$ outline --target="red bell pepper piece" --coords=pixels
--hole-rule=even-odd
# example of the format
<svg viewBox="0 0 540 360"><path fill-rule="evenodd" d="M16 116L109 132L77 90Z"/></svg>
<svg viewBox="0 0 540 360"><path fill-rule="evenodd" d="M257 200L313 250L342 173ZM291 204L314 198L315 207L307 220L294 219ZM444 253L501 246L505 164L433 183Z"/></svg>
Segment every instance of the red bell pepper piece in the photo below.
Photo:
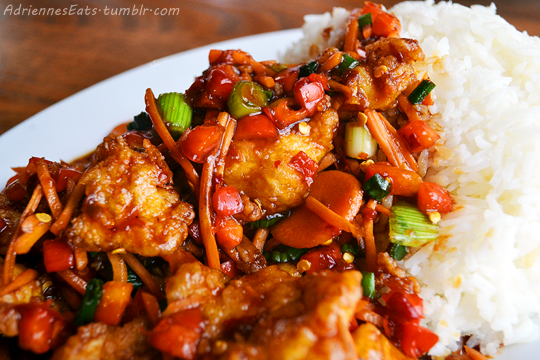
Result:
<svg viewBox="0 0 540 360"><path fill-rule="evenodd" d="M103 285L103 294L94 314L94 321L104 323L108 325L119 325L125 310L131 299L131 293L133 289L133 285L130 283L124 283L116 281L109 281Z"/></svg>
<svg viewBox="0 0 540 360"><path fill-rule="evenodd" d="M231 278L235 278L241 275L242 275L242 273L238 268L235 263L231 260L227 260L229 261L222 262L220 266L222 272L227 275Z"/></svg>
<svg viewBox="0 0 540 360"><path fill-rule="evenodd" d="M386 301L387 311L389 316L395 319L409 321L423 318L423 301L418 295L401 291L394 291Z"/></svg>
<svg viewBox="0 0 540 360"><path fill-rule="evenodd" d="M180 140L180 146L183 153L189 160L199 163L203 163L212 150L218 145L224 131L221 126L208 126L200 125L191 130L186 130Z"/></svg>
<svg viewBox="0 0 540 360"><path fill-rule="evenodd" d="M19 346L24 349L38 354L42 354L48 351L57 344L61 333L65 326L65 322L63 318L59 313L52 309L48 303L31 303L27 304L17 305L16 309L21 315L19 326Z"/></svg>
<svg viewBox="0 0 540 360"><path fill-rule="evenodd" d="M59 240L46 240L43 244L43 257L46 270L50 273L52 272L56 272L73 268L74 264L74 255L73 250L69 244L63 241Z"/></svg>
<svg viewBox="0 0 540 360"><path fill-rule="evenodd" d="M224 218L218 215L216 218L216 224L217 228L216 233L216 240L222 247L230 249L235 247L242 241L243 237L243 227L234 219L230 217L226 217Z"/></svg>
<svg viewBox="0 0 540 360"><path fill-rule="evenodd" d="M448 191L439 185L435 183L428 182L424 182L419 186L418 193L418 204L419 208L422 212L426 213L430 211L436 211L442 214L445 214L451 211L453 207L452 200Z"/></svg>
<svg viewBox="0 0 540 360"><path fill-rule="evenodd" d="M419 358L429 351L438 341L438 336L430 330L417 324L417 322L407 322L398 324L396 331L396 337L399 342L404 353L409 356L415 358Z"/></svg>
<svg viewBox="0 0 540 360"><path fill-rule="evenodd" d="M436 141L440 138L438 134L424 121L420 120L415 120L410 122L398 130L398 133L407 144L411 152L416 153L421 152L422 150L430 148L435 145Z"/></svg>
<svg viewBox="0 0 540 360"><path fill-rule="evenodd" d="M225 186L220 188L212 195L212 204L216 213L222 216L231 216L235 214L239 213L243 211L244 207L241 197L237 189L233 186Z"/></svg>
<svg viewBox="0 0 540 360"><path fill-rule="evenodd" d="M278 138L279 133L273 121L265 114L256 114L254 115L247 116L238 121L238 124L234 136L234 140L270 139Z"/></svg>
<svg viewBox="0 0 540 360"><path fill-rule="evenodd" d="M317 105L324 97L325 93L324 94L325 86L328 88L326 77L319 74L312 74L308 77L302 78L295 83L293 91L296 100L302 107L308 111L309 116L313 115L316 111Z"/></svg>
<svg viewBox="0 0 540 360"><path fill-rule="evenodd" d="M82 176L82 172L78 170L70 168L61 168L59 171L58 178L56 182L56 190L57 192L61 192L65 190L67 186L67 179L70 178L77 182L80 178Z"/></svg>

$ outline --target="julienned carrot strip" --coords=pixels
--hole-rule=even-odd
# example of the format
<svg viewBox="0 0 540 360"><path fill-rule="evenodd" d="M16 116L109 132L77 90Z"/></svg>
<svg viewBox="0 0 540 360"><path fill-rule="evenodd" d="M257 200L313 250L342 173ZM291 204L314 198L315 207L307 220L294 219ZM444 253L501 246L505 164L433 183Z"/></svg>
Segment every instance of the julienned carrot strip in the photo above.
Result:
<svg viewBox="0 0 540 360"><path fill-rule="evenodd" d="M73 190L68 200L64 209L60 215L53 224L50 229L51 232L56 235L59 235L60 232L66 228L75 210L85 193L86 187L86 183L81 179L77 184Z"/></svg>
<svg viewBox="0 0 540 360"><path fill-rule="evenodd" d="M343 94L348 98L352 96L352 92L351 88L336 81L329 78L328 83L328 84L331 90L337 91Z"/></svg>
<svg viewBox="0 0 540 360"><path fill-rule="evenodd" d="M118 254L107 252L107 256L111 264L113 272L113 280L118 282L125 283L127 282L128 276L127 267L123 258L121 258Z"/></svg>
<svg viewBox="0 0 540 360"><path fill-rule="evenodd" d="M237 121L232 119L227 113L223 112L218 115L218 121L220 124L224 122L226 129L223 138L220 152L216 160L215 171L215 177L222 180L225 166L225 160L236 129ZM222 117L222 119L219 118Z"/></svg>
<svg viewBox="0 0 540 360"><path fill-rule="evenodd" d="M79 271L83 270L87 267L88 263L88 258L87 251L82 248L75 248L74 250L74 254L76 267Z"/></svg>
<svg viewBox="0 0 540 360"><path fill-rule="evenodd" d="M148 293L143 291L141 295L145 309L149 318L153 325L156 325L159 321L161 316L161 312L158 301L157 301L156 297L151 294Z"/></svg>
<svg viewBox="0 0 540 360"><path fill-rule="evenodd" d="M17 254L24 254L28 253L33 246L49 229L51 225L51 221L44 223L39 223L33 228L31 232L24 233L15 240L14 249Z"/></svg>
<svg viewBox="0 0 540 360"><path fill-rule="evenodd" d="M366 124L371 134L375 139L387 157L390 163L394 166L404 169L415 171L417 170L417 164L412 155L408 150L394 128L377 112L373 110L365 110L365 114L367 118Z"/></svg>
<svg viewBox="0 0 540 360"><path fill-rule="evenodd" d="M343 57L342 53L338 51L329 57L321 66L320 70L323 71L329 71L338 66L341 62Z"/></svg>
<svg viewBox="0 0 540 360"><path fill-rule="evenodd" d="M213 268L220 269L220 265L219 254L213 229L212 218L212 211L211 195L213 174L217 149L215 149L212 154L207 157L203 166L201 178L199 202L199 214L201 235L207 254L208 265Z"/></svg>
<svg viewBox="0 0 540 360"><path fill-rule="evenodd" d="M366 258L368 271L375 272L377 268L377 254L374 235L373 231L373 227L374 221L373 216L367 216L363 218L365 235L364 237L366 253ZM371 198L365 206L375 212L377 202Z"/></svg>
<svg viewBox="0 0 540 360"><path fill-rule="evenodd" d="M351 13L347 27L347 31L345 39L344 47L344 51L349 52L356 52L358 33L359 30L358 19L360 12L356 9L351 12Z"/></svg>
<svg viewBox="0 0 540 360"><path fill-rule="evenodd" d="M3 287L0 291L0 297L1 297L14 291L25 285L36 278L38 275L38 271L31 269L27 269L23 272L16 278L11 282Z"/></svg>
<svg viewBox="0 0 540 360"><path fill-rule="evenodd" d="M350 232L350 225L348 221L344 218L333 211L312 196L308 196L305 201L306 207L325 221L329 224L340 229L345 231Z"/></svg>
<svg viewBox="0 0 540 360"><path fill-rule="evenodd" d="M198 306L205 301L203 296L194 294L180 300L175 301L168 304L167 307L163 313L163 316L168 316L181 311L188 309L194 308Z"/></svg>
<svg viewBox="0 0 540 360"><path fill-rule="evenodd" d="M87 282L76 274L71 270L64 270L56 272L57 275L67 283L75 290L76 290L79 294L84 295L86 290Z"/></svg>
<svg viewBox="0 0 540 360"><path fill-rule="evenodd" d="M163 141L169 150L173 158L185 171L187 179L192 185L196 194L199 192L199 178L198 174L189 160L184 156L179 147L172 137L165 125L158 110L155 98L152 90L148 88L145 95L146 110L150 117L156 131Z"/></svg>
<svg viewBox="0 0 540 360"><path fill-rule="evenodd" d="M62 211L62 203L61 203L56 190L55 182L52 178L49 171L47 164L44 159L40 159L38 162L36 167L39 180L48 203L54 218L57 219L60 215Z"/></svg>
<svg viewBox="0 0 540 360"><path fill-rule="evenodd" d="M258 228L254 236L252 241L255 246L258 250L262 252L268 236L270 232L269 229L263 228Z"/></svg>
<svg viewBox="0 0 540 360"><path fill-rule="evenodd" d="M37 185L33 192L30 200L22 214L20 220L19 224L16 229L12 237L4 258L3 274L3 282L4 286L10 283L13 279L16 258L15 245L15 241L19 236L21 231L20 226L24 220L27 216L33 214L37 208L41 200L43 193L41 185Z"/></svg>
<svg viewBox="0 0 540 360"><path fill-rule="evenodd" d="M68 303L70 307L74 310L78 309L79 306L82 300L78 293L76 291L69 287L62 287L61 290L62 298Z"/></svg>
<svg viewBox="0 0 540 360"><path fill-rule="evenodd" d="M467 346L464 346L465 349L467 354L471 359L476 360L488 360L488 358L476 350Z"/></svg>
<svg viewBox="0 0 540 360"><path fill-rule="evenodd" d="M380 204L377 204L376 207L376 211L384 214L389 217L391 216L391 210Z"/></svg>
<svg viewBox="0 0 540 360"><path fill-rule="evenodd" d="M148 271L133 254L127 253L119 254L127 263L137 275L141 278L142 282L146 285L152 294L159 300L163 299L165 298L163 292L152 276Z"/></svg>

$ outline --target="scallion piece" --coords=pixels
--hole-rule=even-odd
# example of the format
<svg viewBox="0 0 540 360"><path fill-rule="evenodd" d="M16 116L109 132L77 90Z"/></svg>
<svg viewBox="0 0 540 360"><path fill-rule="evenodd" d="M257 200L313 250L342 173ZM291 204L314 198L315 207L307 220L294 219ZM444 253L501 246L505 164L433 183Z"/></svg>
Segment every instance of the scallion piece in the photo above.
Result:
<svg viewBox="0 0 540 360"><path fill-rule="evenodd" d="M378 146L376 140L372 136L368 129L356 122L350 122L346 124L345 135L345 154L352 158L366 160L376 155Z"/></svg>
<svg viewBox="0 0 540 360"><path fill-rule="evenodd" d="M268 101L270 102L274 95L272 91L270 90L264 90L264 92L266 96Z"/></svg>
<svg viewBox="0 0 540 360"><path fill-rule="evenodd" d="M288 68L287 66L279 63L277 63L270 65L269 68L277 73L278 73Z"/></svg>
<svg viewBox="0 0 540 360"><path fill-rule="evenodd" d="M362 272L362 279L361 283L363 292L363 296L365 296L372 299L374 298L376 294L375 285L375 276L373 272L363 271Z"/></svg>
<svg viewBox="0 0 540 360"><path fill-rule="evenodd" d="M268 100L267 95L262 87L257 83L250 81L241 81L236 83L228 99L228 105L231 116L236 119L240 119L249 114L260 112L262 108L268 104Z"/></svg>
<svg viewBox="0 0 540 360"><path fill-rule="evenodd" d="M432 223L426 215L421 212L417 207L405 202L400 202L392 206L389 222L389 238L392 243L407 246L417 247L431 241L437 240L438 236L438 225Z"/></svg>
<svg viewBox="0 0 540 360"><path fill-rule="evenodd" d="M376 173L375 175L368 179L364 186L364 191L370 195L374 200L380 201L386 197L390 192L391 187L391 183L378 174Z"/></svg>
<svg viewBox="0 0 540 360"><path fill-rule="evenodd" d="M252 229L259 228L269 228L276 224L281 220L289 216L289 215L288 211L287 213L278 213L271 215L269 215L266 219L262 219L249 223L249 224Z"/></svg>
<svg viewBox="0 0 540 360"><path fill-rule="evenodd" d="M126 265L127 267L127 272L128 274L127 281L132 284L133 288L133 289L137 289L141 288L144 284L138 275L132 270L130 266Z"/></svg>
<svg viewBox="0 0 540 360"><path fill-rule="evenodd" d="M347 252L353 254L354 256L358 256L359 252L359 248L358 245L348 244L343 244L342 247L342 251L343 253Z"/></svg>
<svg viewBox="0 0 540 360"><path fill-rule="evenodd" d="M392 244L391 248L389 253L392 258L398 261L402 260L407 254L408 252L408 247L406 246L401 245L397 244Z"/></svg>
<svg viewBox="0 0 540 360"><path fill-rule="evenodd" d="M370 13L368 13L364 15L359 17L358 20L359 29L362 29L364 26L373 24L372 23L372 14Z"/></svg>
<svg viewBox="0 0 540 360"><path fill-rule="evenodd" d="M290 260L293 261L298 261L303 255L307 253L308 249L299 249L291 247L288 247L288 248L285 252Z"/></svg>
<svg viewBox="0 0 540 360"><path fill-rule="evenodd" d="M180 93L173 92L169 93L160 94L157 100L158 106L164 121L169 131L175 140L179 139L186 129L190 127L192 118L192 114L193 112L190 106L186 103L184 95Z"/></svg>
<svg viewBox="0 0 540 360"><path fill-rule="evenodd" d="M152 124L151 120L149 116L146 112L142 112L138 115L134 116L134 121L128 124L127 126L127 130L129 131L134 130L143 131L151 129L152 125Z"/></svg>
<svg viewBox="0 0 540 360"><path fill-rule="evenodd" d="M418 104L422 102L430 93L436 86L434 83L429 80L423 80L410 94L408 97L409 101L413 104Z"/></svg>
<svg viewBox="0 0 540 360"><path fill-rule="evenodd" d="M76 326L80 326L85 325L93 321L94 314L103 293L103 286L104 282L99 279L95 278L88 281L86 288L85 293L77 311L74 322Z"/></svg>
<svg viewBox="0 0 540 360"><path fill-rule="evenodd" d="M346 54L343 54L341 63L338 65L338 69L343 72L349 69L353 69L354 68L360 64L359 61L356 60L350 56Z"/></svg>
<svg viewBox="0 0 540 360"><path fill-rule="evenodd" d="M319 63L318 62L314 60L300 67L299 72L298 78L306 77L317 71L319 67Z"/></svg>

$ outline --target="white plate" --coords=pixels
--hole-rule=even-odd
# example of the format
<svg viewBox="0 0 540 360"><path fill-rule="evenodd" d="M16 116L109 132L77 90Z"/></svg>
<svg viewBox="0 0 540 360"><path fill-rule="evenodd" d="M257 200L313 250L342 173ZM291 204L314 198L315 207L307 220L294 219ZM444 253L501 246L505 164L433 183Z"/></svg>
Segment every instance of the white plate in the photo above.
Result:
<svg viewBox="0 0 540 360"><path fill-rule="evenodd" d="M88 88L42 111L0 136L0 189L13 174L10 167L25 166L31 156L44 157L50 160L61 160L69 161L91 152L116 125L131 120L133 116L144 110L144 93L147 88L152 88L155 94L174 91L183 92L191 85L195 77L208 67L208 53L210 49L241 49L248 52L258 61L273 59L290 44L301 37L301 30L295 29L240 38L213 44L160 59L118 75ZM531 359L540 359L540 340L535 342L506 348L496 360Z"/></svg>

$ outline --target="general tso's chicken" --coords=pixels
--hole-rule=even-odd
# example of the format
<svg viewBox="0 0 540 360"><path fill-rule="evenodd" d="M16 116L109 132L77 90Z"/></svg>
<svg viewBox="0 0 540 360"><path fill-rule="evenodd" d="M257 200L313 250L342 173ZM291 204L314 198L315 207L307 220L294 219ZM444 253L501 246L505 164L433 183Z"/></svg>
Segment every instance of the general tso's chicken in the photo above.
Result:
<svg viewBox="0 0 540 360"><path fill-rule="evenodd" d="M144 335L149 325L143 320L139 318L127 323L123 327L106 325L102 323L93 323L79 328L77 334L70 337L67 342L57 349L50 360L98 360L102 359L111 360L130 360L159 359L159 353L148 345Z"/></svg>
<svg viewBox="0 0 540 360"><path fill-rule="evenodd" d="M331 109L316 114L307 122L307 126L302 125L304 133L300 132L298 125L292 128L288 133L282 134L275 140L247 140L233 141L227 157L224 178L227 185L234 186L252 199L259 201L267 214L271 214L283 211L299 206L303 201L308 191L309 187L304 176L301 172L290 165L291 159L302 151L311 159L318 163L333 148L332 140L339 121L336 111Z"/></svg>
<svg viewBox="0 0 540 360"><path fill-rule="evenodd" d="M327 271L301 277L294 277L275 266L267 267L254 274L230 281L220 272L198 263L189 263L181 266L174 276L168 279L166 290L169 304L189 305L183 313L190 312L190 323L195 325L196 331L191 330L192 336L187 340L189 331L182 331L182 340L175 339L175 347L168 346L163 337L170 333L169 328L175 320L182 318L182 311L164 319L154 330L150 340L152 344L162 350L184 358L193 358L196 354L202 358L215 359L340 359L356 359L353 340L348 329L356 305L361 298L360 273L356 271L339 272ZM180 352L181 347L187 352Z"/></svg>
<svg viewBox="0 0 540 360"><path fill-rule="evenodd" d="M377 327L370 323L365 323L356 329L352 334L359 359L368 360L414 360L414 359L405 355L383 335Z"/></svg>
<svg viewBox="0 0 540 360"><path fill-rule="evenodd" d="M340 114L355 114L366 109L385 110L396 102L397 97L409 86L418 81L412 63L424 60L425 56L416 40L400 38L383 38L365 47L367 61L347 73L344 83L352 89L352 95L340 109Z"/></svg>
<svg viewBox="0 0 540 360"><path fill-rule="evenodd" d="M192 221L194 217L192 206L181 201L172 184L172 174L160 152L148 140L144 140L140 148L131 149L123 137L113 135L106 138L96 151L93 161L94 164L83 177L88 183L86 189L86 196L80 213L67 230L68 239L75 245L90 251L111 251L122 247L130 252L147 256L156 256L170 254L184 241L187 235L187 227Z"/></svg>

